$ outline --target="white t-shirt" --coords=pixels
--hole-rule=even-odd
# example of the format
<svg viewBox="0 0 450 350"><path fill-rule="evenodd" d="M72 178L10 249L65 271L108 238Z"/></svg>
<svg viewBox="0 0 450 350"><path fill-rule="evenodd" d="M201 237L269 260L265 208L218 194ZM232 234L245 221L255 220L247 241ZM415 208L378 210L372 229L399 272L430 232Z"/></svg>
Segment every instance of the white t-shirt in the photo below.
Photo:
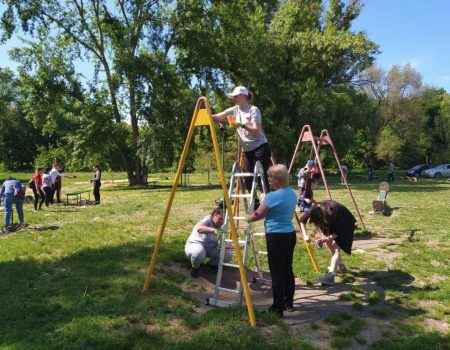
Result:
<svg viewBox="0 0 450 350"><path fill-rule="evenodd" d="M52 180L50 175L48 174L43 174L42 183L42 188L48 187L51 188L52 186Z"/></svg>
<svg viewBox="0 0 450 350"><path fill-rule="evenodd" d="M204 234L198 232L198 226L201 225L207 226L213 228L215 228L210 214L199 221L194 227L191 234L188 239L186 243L199 243L205 246L205 248L209 249L215 248L218 244L218 239L217 235L213 233Z"/></svg>
<svg viewBox="0 0 450 350"><path fill-rule="evenodd" d="M235 116L237 123L245 124L251 122L257 124L262 124L261 114L259 108L252 105L248 105L242 109L237 106L232 107L228 108L225 112L227 116ZM261 145L268 142L268 141L262 129L259 134L255 135L249 132L244 128L237 128L237 132L241 141L245 153L246 152L251 151L255 149Z"/></svg>
<svg viewBox="0 0 450 350"><path fill-rule="evenodd" d="M52 184L54 184L57 177L64 177L64 174L59 172L57 169L53 169L50 171L51 181L52 179Z"/></svg>

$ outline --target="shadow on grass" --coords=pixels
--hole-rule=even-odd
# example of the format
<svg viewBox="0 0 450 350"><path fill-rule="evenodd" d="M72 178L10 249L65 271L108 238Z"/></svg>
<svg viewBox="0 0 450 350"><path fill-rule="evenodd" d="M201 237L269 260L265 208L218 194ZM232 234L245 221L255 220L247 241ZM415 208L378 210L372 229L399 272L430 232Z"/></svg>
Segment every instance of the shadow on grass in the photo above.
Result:
<svg viewBox="0 0 450 350"><path fill-rule="evenodd" d="M126 244L117 246L83 250L54 261L23 258L0 263L0 308L1 312L0 335L0 348L11 348L52 349L73 348L132 349L188 349L235 348L268 348L268 342L258 329L248 327L246 308L215 309L202 314L193 313L193 308L198 302L180 288L186 277L173 273L169 274L156 270L147 293L141 294L146 265L151 249L141 244ZM183 255L179 245L166 245L160 253L159 263L171 261L173 257ZM285 343L290 341L284 329L280 326L273 336L286 348L290 348Z"/></svg>
<svg viewBox="0 0 450 350"><path fill-rule="evenodd" d="M28 228L28 230L32 232L33 231L48 231L46 230L54 231L60 229L60 226L55 225L41 226L31 226L31 224Z"/></svg>
<svg viewBox="0 0 450 350"><path fill-rule="evenodd" d="M104 191L115 192L128 191L132 190L137 192L138 190L151 192L158 191L169 191L172 189L172 185L162 185L156 184L156 186L148 185L150 186L132 186L124 185L109 187ZM213 184L209 185L205 184L199 184L201 185L178 186L176 191L207 191L215 189L219 189L222 187L218 184Z"/></svg>

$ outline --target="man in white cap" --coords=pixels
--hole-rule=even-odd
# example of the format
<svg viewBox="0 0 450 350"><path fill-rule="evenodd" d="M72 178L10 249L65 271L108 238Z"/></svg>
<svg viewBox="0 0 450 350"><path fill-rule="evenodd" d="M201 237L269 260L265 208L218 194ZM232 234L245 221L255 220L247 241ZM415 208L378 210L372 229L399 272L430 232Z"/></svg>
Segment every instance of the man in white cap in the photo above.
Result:
<svg viewBox="0 0 450 350"><path fill-rule="evenodd" d="M271 155L271 149L262 127L261 113L259 108L250 104L251 94L245 86L238 86L227 96L234 101L235 106L229 108L222 112L212 115L213 119L221 124L236 128L243 150L243 172L253 172L256 161L260 161L264 170L266 189L268 190L267 170L269 166ZM247 177L245 180L247 190L251 192L252 178Z"/></svg>

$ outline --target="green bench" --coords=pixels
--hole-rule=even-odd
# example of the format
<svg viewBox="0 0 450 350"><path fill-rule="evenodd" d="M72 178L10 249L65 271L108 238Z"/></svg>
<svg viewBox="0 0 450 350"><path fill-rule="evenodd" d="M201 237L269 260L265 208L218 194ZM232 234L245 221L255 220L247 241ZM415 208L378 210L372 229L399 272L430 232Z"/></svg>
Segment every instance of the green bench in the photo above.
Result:
<svg viewBox="0 0 450 350"><path fill-rule="evenodd" d="M72 192L66 193L66 204L69 204L69 197L72 196L76 196L77 204L77 205L81 205L82 195L85 193L89 194L88 195L88 200L90 200L90 194L91 190L89 189L78 189Z"/></svg>

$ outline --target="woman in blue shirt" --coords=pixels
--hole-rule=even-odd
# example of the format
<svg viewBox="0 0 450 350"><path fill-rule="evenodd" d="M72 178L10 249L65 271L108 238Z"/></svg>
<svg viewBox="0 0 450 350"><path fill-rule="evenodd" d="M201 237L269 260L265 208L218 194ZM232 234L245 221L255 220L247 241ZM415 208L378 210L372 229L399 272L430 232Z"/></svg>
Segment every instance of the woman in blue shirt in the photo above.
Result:
<svg viewBox="0 0 450 350"><path fill-rule="evenodd" d="M0 234L7 234L9 231L9 227L11 216L13 203L15 203L16 209L19 219L20 225L19 223L18 231L24 227L24 220L23 205L22 201L14 199L14 194L16 190L24 190L23 186L19 181L12 177L11 177L3 183L1 191L1 195L4 205L4 226Z"/></svg>
<svg viewBox="0 0 450 350"><path fill-rule="evenodd" d="M296 241L296 235L292 221L296 206L297 200L296 193L289 186L289 176L286 166L280 164L269 167L268 174L269 183L276 190L266 195L263 201L257 210L249 216L248 221L251 222L264 218L269 266L272 282L273 304L268 310L282 317L284 310L289 311L294 311L293 304L293 300L295 289L295 280L292 268L293 254Z"/></svg>

